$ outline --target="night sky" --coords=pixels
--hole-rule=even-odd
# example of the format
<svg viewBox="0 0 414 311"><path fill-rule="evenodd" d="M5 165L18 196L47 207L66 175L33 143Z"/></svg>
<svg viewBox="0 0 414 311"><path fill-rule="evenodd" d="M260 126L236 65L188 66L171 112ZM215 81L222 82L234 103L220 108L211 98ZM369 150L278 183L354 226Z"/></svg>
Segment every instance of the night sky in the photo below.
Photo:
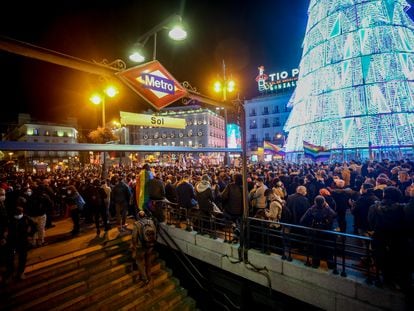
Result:
<svg viewBox="0 0 414 311"><path fill-rule="evenodd" d="M168 37L168 31L159 31L157 42L157 58L179 82L187 81L203 94L220 99L219 95L213 93L211 89L215 79L222 74L222 60L226 62L227 74L237 82L240 98L248 99L258 96L255 79L260 65L264 65L267 73L280 71L298 67L302 51L301 47L307 20L308 0L210 1L177 1L87 0L55 1L52 6L43 1L15 1L2 1L0 16L0 35L8 37L90 61L123 59L129 67L135 66L128 59L128 52L138 37L174 13L182 15L189 37L183 42L172 42ZM100 77L41 61L0 51L0 67L2 71L0 129L4 129L5 125L16 123L18 112L28 113L40 121L60 122L70 116L78 118L80 126L85 129L94 129L101 121L100 109L89 102L89 95L95 90L102 88L104 83ZM115 79L121 92L116 98L108 100L106 106L107 120L119 117L119 111L141 112L151 107L138 96ZM149 39L145 50L150 61L152 54L152 39Z"/></svg>

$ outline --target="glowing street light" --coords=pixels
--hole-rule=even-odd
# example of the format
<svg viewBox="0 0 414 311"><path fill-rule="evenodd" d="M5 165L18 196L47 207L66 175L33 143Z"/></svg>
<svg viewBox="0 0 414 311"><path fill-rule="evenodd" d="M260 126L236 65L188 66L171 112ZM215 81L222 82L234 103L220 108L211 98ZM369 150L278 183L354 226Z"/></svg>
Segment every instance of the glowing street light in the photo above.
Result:
<svg viewBox="0 0 414 311"><path fill-rule="evenodd" d="M222 94L222 101L227 101L227 93L230 92L230 93L234 91L235 89L236 84L235 83L232 79L228 80L227 81L226 73L226 69L224 59L223 62L223 76L222 80L219 80L215 81L214 86L214 91L217 93L221 92Z"/></svg>
<svg viewBox="0 0 414 311"><path fill-rule="evenodd" d="M111 98L115 97L118 93L118 90L113 86L109 86L105 89L104 89L103 93L95 93L90 97L90 101L94 104L97 105L102 104L102 127L105 127L106 121L105 105L106 99L105 101L106 97L107 96Z"/></svg>
<svg viewBox="0 0 414 311"><path fill-rule="evenodd" d="M157 59L156 58L157 52L157 33L161 30L166 29L170 29L169 34L170 38L176 41L181 41L186 39L187 33L182 24L182 19L180 15L173 15L168 18L151 29L144 34L139 37L136 44L134 49L129 56L129 60L140 63L145 61L145 57L142 50L145 45L150 37L153 36L153 60Z"/></svg>

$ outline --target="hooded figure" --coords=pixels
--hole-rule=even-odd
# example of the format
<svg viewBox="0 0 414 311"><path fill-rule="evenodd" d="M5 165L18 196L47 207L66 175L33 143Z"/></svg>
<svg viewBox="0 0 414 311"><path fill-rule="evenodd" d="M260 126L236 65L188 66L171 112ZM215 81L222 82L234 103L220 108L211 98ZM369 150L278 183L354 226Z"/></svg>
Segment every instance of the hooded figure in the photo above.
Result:
<svg viewBox="0 0 414 311"><path fill-rule="evenodd" d="M212 189L211 190L210 177L206 174L202 176L201 181L195 186L196 197L199 206L200 228L202 232L206 228L210 222L210 220L213 210L213 203L214 199Z"/></svg>
<svg viewBox="0 0 414 311"><path fill-rule="evenodd" d="M211 215L211 214L213 210L213 200L214 200L212 191L211 187L210 178L206 173L204 176L203 174L201 181L197 184L195 188L196 192L196 198L198 202L200 211L204 214L207 215Z"/></svg>

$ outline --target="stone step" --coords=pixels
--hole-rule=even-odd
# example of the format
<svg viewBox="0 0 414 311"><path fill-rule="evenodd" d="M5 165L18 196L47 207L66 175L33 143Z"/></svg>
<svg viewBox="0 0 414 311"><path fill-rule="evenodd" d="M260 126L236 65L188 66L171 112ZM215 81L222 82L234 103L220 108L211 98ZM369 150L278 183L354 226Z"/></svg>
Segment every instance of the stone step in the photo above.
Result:
<svg viewBox="0 0 414 311"><path fill-rule="evenodd" d="M103 300L99 301L95 304L89 306L88 311L99 310L108 310L106 311L119 310L123 306L143 296L154 287L157 287L164 283L168 281L171 276L170 272L164 270L160 270L157 272L152 274L152 280L149 285L145 286L142 281L135 282L135 279L138 273L134 274L134 277L130 284L126 286L120 291L113 293L107 298Z"/></svg>
<svg viewBox="0 0 414 311"><path fill-rule="evenodd" d="M109 282L107 282L87 291L81 295L73 298L70 297L64 302L52 309L55 310L89 310L87 309L94 310L100 309L107 305L111 301L112 297L120 297L121 300L125 295L121 293L126 289L133 288L135 283L133 282L139 273L134 271ZM164 280L168 278L168 273L161 269L164 262L160 261L153 265L151 271L157 279Z"/></svg>
<svg viewBox="0 0 414 311"><path fill-rule="evenodd" d="M187 295L187 291L183 288L178 286L177 288L168 295L161 296L157 301L155 301L150 305L145 308L140 309L140 311L153 311L157 310L161 311L165 310L169 310L174 306L180 303Z"/></svg>
<svg viewBox="0 0 414 311"><path fill-rule="evenodd" d="M150 289L143 295L141 295L120 308L116 309L120 311L135 310L139 310L146 309L150 308L155 301L157 301L163 297L169 295L178 286L176 278L169 278L157 286L152 286L151 282L147 287Z"/></svg>
<svg viewBox="0 0 414 311"><path fill-rule="evenodd" d="M173 306L168 310L173 311L192 311L196 310L196 303L194 299L188 296L187 296L177 304Z"/></svg>
<svg viewBox="0 0 414 311"><path fill-rule="evenodd" d="M96 261L121 253L128 254L129 242L125 242L119 239L118 244L114 244L102 247L103 246L97 247L96 246L82 250L82 254L79 255L80 250L74 253L67 254L27 267L25 271L26 279L22 281L11 283L8 287L7 292L17 292L21 291L25 288L34 286L34 285L51 279L56 276L64 274L75 269L93 264Z"/></svg>
<svg viewBox="0 0 414 311"><path fill-rule="evenodd" d="M97 262L90 262L88 266L83 266L68 271L64 270L61 274L54 276L48 278L42 275L39 275L40 282L24 288L9 296L11 301L18 301L20 304L33 299L37 296L43 295L49 292L55 291L65 287L79 280L84 280L89 278L94 275L128 261L129 257L125 254L118 254Z"/></svg>
<svg viewBox="0 0 414 311"><path fill-rule="evenodd" d="M66 300L79 295L103 284L107 284L123 276L131 270L131 264L121 264L119 265L105 270L97 274L90 275L87 279L83 280L78 280L77 284L82 283L84 286L84 292L77 292L67 291L66 289L71 287L72 285L50 293L28 302L17 307L20 309L25 310L40 310L44 309L45 304L50 308L54 307Z"/></svg>

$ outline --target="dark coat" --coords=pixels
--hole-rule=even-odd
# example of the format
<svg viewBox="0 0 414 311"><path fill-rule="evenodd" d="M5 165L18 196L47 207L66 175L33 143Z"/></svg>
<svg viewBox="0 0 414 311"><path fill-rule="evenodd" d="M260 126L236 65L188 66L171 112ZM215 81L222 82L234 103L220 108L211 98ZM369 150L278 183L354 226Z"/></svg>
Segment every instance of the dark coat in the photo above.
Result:
<svg viewBox="0 0 414 311"><path fill-rule="evenodd" d="M302 217L300 221L302 225L319 229L328 230L332 230L333 225L333 221L336 216L335 211L328 206L320 207L314 205L308 209ZM318 223L323 223L324 225L323 227L319 227L316 225L314 225Z"/></svg>
<svg viewBox="0 0 414 311"><path fill-rule="evenodd" d="M167 183L165 187L165 196L170 202L177 203L176 185L175 185L171 183Z"/></svg>
<svg viewBox="0 0 414 311"><path fill-rule="evenodd" d="M202 180L199 184L197 184L195 188L196 192L196 199L198 202L199 208L202 213L206 215L210 215L212 213L213 209L213 200L214 200L212 191L211 187L209 183L205 184Z"/></svg>
<svg viewBox="0 0 414 311"><path fill-rule="evenodd" d="M36 225L28 216L24 215L21 219L15 219L14 216L10 222L8 234L8 238L7 240L10 247L20 250L26 250L29 248L29 244L28 237L33 236L36 231Z"/></svg>
<svg viewBox="0 0 414 311"><path fill-rule="evenodd" d="M226 212L232 216L242 216L243 212L243 190L241 185L237 185L237 184L233 182L229 184L228 184L224 190L221 194L223 205L225 212Z"/></svg>
<svg viewBox="0 0 414 311"><path fill-rule="evenodd" d="M352 213L354 216L354 222L356 226L358 229L367 230L369 229L368 216L369 210L371 205L372 206L376 201L380 201L379 200L371 189L367 193L363 193L360 197L355 203Z"/></svg>
<svg viewBox="0 0 414 311"><path fill-rule="evenodd" d="M149 192L149 196L151 200L161 200L165 198L166 196L164 184L159 178L152 178L148 183Z"/></svg>
<svg viewBox="0 0 414 311"><path fill-rule="evenodd" d="M119 181L114 187L111 192L111 200L115 203L121 204L124 205L128 205L132 194L130 189L128 185L124 182L123 181Z"/></svg>
<svg viewBox="0 0 414 311"><path fill-rule="evenodd" d="M177 186L176 191L177 195L177 199L179 206L188 209L193 208L192 199L196 200L195 195L194 188L189 182L185 181L181 181Z"/></svg>
<svg viewBox="0 0 414 311"><path fill-rule="evenodd" d="M285 218L283 211L282 214L282 222L292 223L293 224L299 224L302 217L305 213L310 207L310 205L308 199L304 196L300 194L296 193L289 196L288 197L286 205L286 209L290 212L285 215L289 215L289 219L283 219Z"/></svg>

